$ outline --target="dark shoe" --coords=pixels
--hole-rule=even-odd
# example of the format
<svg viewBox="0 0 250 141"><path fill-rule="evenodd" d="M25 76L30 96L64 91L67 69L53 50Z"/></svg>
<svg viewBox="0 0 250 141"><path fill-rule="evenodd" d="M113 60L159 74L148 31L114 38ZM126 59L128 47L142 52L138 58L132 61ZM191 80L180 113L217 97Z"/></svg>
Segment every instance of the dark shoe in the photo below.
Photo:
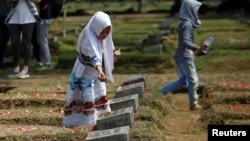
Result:
<svg viewBox="0 0 250 141"><path fill-rule="evenodd" d="M18 72L14 72L14 71L8 74L9 79L10 78L16 78L16 77L18 74Z"/></svg>
<svg viewBox="0 0 250 141"><path fill-rule="evenodd" d="M190 111L193 111L201 109L202 107L202 106L198 104L196 105L195 106L190 108Z"/></svg>

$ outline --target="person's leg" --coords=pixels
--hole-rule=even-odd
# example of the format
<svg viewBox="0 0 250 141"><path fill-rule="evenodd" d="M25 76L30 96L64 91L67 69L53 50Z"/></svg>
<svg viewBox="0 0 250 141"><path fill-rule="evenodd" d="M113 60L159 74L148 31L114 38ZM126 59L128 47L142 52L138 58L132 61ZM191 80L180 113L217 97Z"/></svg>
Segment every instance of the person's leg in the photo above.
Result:
<svg viewBox="0 0 250 141"><path fill-rule="evenodd" d="M36 60L36 63L41 65L42 63L40 52L40 48L37 40L37 27L39 26L38 22L37 24L35 24L33 31L32 38L32 42L34 55Z"/></svg>
<svg viewBox="0 0 250 141"><path fill-rule="evenodd" d="M26 78L30 76L28 72L29 70L29 65L32 55L32 45L31 43L33 30L36 23L28 23L30 24L25 24L21 25L22 31L22 35L24 51L24 65L22 71L15 77L20 78Z"/></svg>
<svg viewBox="0 0 250 141"><path fill-rule="evenodd" d="M9 24L9 28L11 43L12 51L13 59L14 73L18 73L19 71L19 65L20 49L20 38L21 30L20 25L16 24Z"/></svg>
<svg viewBox="0 0 250 141"><path fill-rule="evenodd" d="M67 127L73 126L77 126L87 124L96 124L96 121L98 117L96 110L94 106L94 92L93 88L94 84L94 81L87 79L83 77L81 78L77 78L74 73L71 76L70 81L68 85L67 95L66 98L66 102L64 106L64 110L63 125Z"/></svg>
<svg viewBox="0 0 250 141"><path fill-rule="evenodd" d="M173 91L186 85L186 78L181 66L181 62L182 63L180 59L178 57L176 60L177 66L177 68L178 78L179 76L178 80L177 80L166 85L161 89L160 88L159 92L165 95L168 94L168 93Z"/></svg>
<svg viewBox="0 0 250 141"><path fill-rule="evenodd" d="M185 63L182 63L182 67L184 71L185 69L185 75L187 79L188 88L188 92L190 105L190 109L193 109L197 107L195 106L199 106L198 101L198 96L197 92L198 86L198 76L196 70L196 68L194 62L194 58L186 58Z"/></svg>
<svg viewBox="0 0 250 141"><path fill-rule="evenodd" d="M51 56L49 47L48 38L49 29L51 24L52 20L43 20L43 23L39 25L37 32L37 40L41 50L41 53L40 51L43 60L46 65L51 65Z"/></svg>
<svg viewBox="0 0 250 141"><path fill-rule="evenodd" d="M4 36L3 31L4 27L3 26L4 24L0 18L0 63L1 67L3 64L4 50L5 50L3 44L3 38Z"/></svg>
<svg viewBox="0 0 250 141"><path fill-rule="evenodd" d="M94 90L95 102L95 107L98 111L99 113L97 114L102 114L108 112L112 111L111 110L110 105L108 101L107 94L106 82L102 82L98 80L97 81L94 86Z"/></svg>
<svg viewBox="0 0 250 141"><path fill-rule="evenodd" d="M6 66L4 64L4 58L6 54L7 46L7 44L9 40L9 31L7 26L4 22L4 19L0 18L0 66L2 67Z"/></svg>

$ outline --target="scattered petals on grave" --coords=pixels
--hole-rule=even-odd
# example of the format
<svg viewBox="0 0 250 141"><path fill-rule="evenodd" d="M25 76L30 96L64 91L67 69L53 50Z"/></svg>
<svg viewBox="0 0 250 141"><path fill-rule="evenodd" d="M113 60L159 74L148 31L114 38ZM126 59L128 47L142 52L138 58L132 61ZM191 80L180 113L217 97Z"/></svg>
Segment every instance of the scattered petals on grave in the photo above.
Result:
<svg viewBox="0 0 250 141"><path fill-rule="evenodd" d="M60 113L62 113L63 115L64 112L62 108L58 107L55 111L55 112Z"/></svg>
<svg viewBox="0 0 250 141"><path fill-rule="evenodd" d="M244 104L234 103L236 104L224 105L217 105L216 107L219 109L221 109L233 111L242 111L240 110L244 111L248 109L250 109L250 105L248 104Z"/></svg>
<svg viewBox="0 0 250 141"><path fill-rule="evenodd" d="M62 86L61 85L57 85L57 90L64 90Z"/></svg>
<svg viewBox="0 0 250 141"><path fill-rule="evenodd" d="M237 109L241 108L242 106L239 104L234 104L230 106L230 109L234 110Z"/></svg>
<svg viewBox="0 0 250 141"><path fill-rule="evenodd" d="M48 131L55 132L73 132L86 132L86 133L92 130L93 130L94 127L89 125L87 126L82 126L69 128L61 127L57 128L59 127L45 126L30 126L24 125L16 126L2 125L0 126L0 130L2 133L11 134L17 134L30 133L43 132L44 134L45 130L47 133Z"/></svg>
<svg viewBox="0 0 250 141"><path fill-rule="evenodd" d="M61 129L67 132L75 132L86 131L90 131L94 129L95 127L95 125L86 125L82 126L72 127L66 128L68 127L64 127Z"/></svg>
<svg viewBox="0 0 250 141"><path fill-rule="evenodd" d="M144 97L147 98L151 98L152 96L152 94L151 93L148 93L144 94Z"/></svg>
<svg viewBox="0 0 250 141"><path fill-rule="evenodd" d="M135 83L126 85L121 85L119 88L118 86L118 90L128 89L131 88L139 86L144 86L144 82L137 82L139 83Z"/></svg>
<svg viewBox="0 0 250 141"><path fill-rule="evenodd" d="M226 96L229 97L235 97L245 94L243 93L227 93Z"/></svg>
<svg viewBox="0 0 250 141"><path fill-rule="evenodd" d="M220 112L224 111L229 112L235 112L233 113L237 112L237 111L242 113L244 111L248 111L249 108L250 110L250 105L248 104L242 104L236 103L234 104L229 104L219 105L215 105L216 109L220 110ZM243 113L246 114L250 114L248 113Z"/></svg>
<svg viewBox="0 0 250 141"><path fill-rule="evenodd" d="M82 129L78 127L71 128L67 128L63 127L63 130L69 132L78 132Z"/></svg>
<svg viewBox="0 0 250 141"><path fill-rule="evenodd" d="M6 131L11 133L11 132L15 133L13 132L17 133L15 132L28 133L33 132L39 130L40 130L40 129L34 126L22 127L9 127L5 128L7 127L1 127L0 125L0 129L2 132Z"/></svg>
<svg viewBox="0 0 250 141"><path fill-rule="evenodd" d="M65 94L53 93L55 94L30 94L30 97L35 99L44 98L65 98Z"/></svg>
<svg viewBox="0 0 250 141"><path fill-rule="evenodd" d="M231 37L226 40L228 40L230 44L237 44L249 41L249 39L247 38L239 39Z"/></svg>
<svg viewBox="0 0 250 141"><path fill-rule="evenodd" d="M2 111L1 113L0 111L0 115L10 115L12 113L9 111Z"/></svg>
<svg viewBox="0 0 250 141"><path fill-rule="evenodd" d="M221 86L231 89L249 89L250 91L250 83L244 82L231 82L233 83L227 82L222 82L218 84L222 85Z"/></svg>
<svg viewBox="0 0 250 141"><path fill-rule="evenodd" d="M23 111L11 111L13 112L9 111L0 111L0 116L4 116L15 115L25 115L37 113L42 113L45 111L34 110L34 111L26 109ZM63 114L63 108L59 107L57 108L50 108L49 111L51 113L58 113Z"/></svg>
<svg viewBox="0 0 250 141"><path fill-rule="evenodd" d="M27 133L32 132L39 129L35 128L37 127L32 126L31 127L25 128L14 128L13 131L17 131L20 130L24 133Z"/></svg>

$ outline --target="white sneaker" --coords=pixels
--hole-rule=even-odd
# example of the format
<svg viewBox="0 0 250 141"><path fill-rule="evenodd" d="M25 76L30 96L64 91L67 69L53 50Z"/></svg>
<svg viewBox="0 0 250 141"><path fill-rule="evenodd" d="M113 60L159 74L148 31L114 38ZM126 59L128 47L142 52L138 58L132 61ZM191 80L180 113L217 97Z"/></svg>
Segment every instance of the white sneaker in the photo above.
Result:
<svg viewBox="0 0 250 141"><path fill-rule="evenodd" d="M30 75L29 75L27 71L27 73L23 72L21 72L17 74L16 77L22 79L30 77Z"/></svg>

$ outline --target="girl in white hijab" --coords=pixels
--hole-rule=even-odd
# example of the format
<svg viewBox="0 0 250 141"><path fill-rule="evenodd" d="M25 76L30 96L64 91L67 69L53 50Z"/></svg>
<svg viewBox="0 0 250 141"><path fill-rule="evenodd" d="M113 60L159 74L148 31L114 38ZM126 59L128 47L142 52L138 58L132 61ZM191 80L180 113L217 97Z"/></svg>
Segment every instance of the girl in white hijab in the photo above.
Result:
<svg viewBox="0 0 250 141"><path fill-rule="evenodd" d="M114 47L112 39L112 33L111 29L112 27L110 18L105 12L97 11L92 17L86 26L82 31L78 39L77 49L76 49L79 54L76 60L72 71L68 89L67 92L66 102L64 108L64 112L63 125L66 127L76 126L86 124L95 124L99 114L106 112L110 112L110 106L107 99L106 92L106 86L105 82L107 79L114 83L112 72L114 65L113 55ZM101 68L103 68L102 63L104 63L105 71Z"/></svg>

